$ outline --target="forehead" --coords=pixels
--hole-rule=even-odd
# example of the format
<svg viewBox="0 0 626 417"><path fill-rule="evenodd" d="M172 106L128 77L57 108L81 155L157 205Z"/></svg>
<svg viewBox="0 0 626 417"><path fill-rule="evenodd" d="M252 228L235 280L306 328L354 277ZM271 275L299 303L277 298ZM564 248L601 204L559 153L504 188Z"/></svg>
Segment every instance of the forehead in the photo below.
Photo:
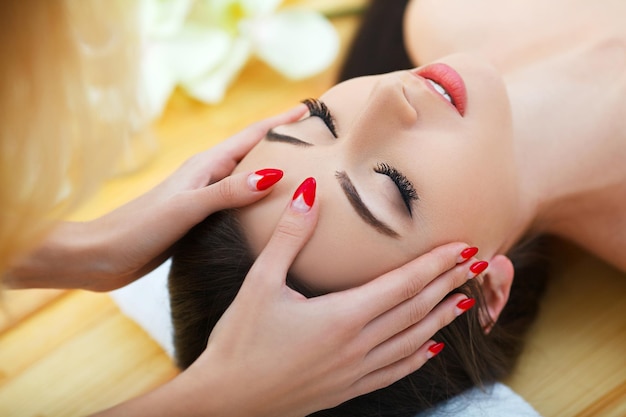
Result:
<svg viewBox="0 0 626 417"><path fill-rule="evenodd" d="M358 218L340 189L331 168L317 163L307 165L305 157L296 157L297 165L285 170L285 177L279 182L270 195L259 202L239 210L237 215L254 255L257 256L269 240L281 216L289 203L293 192L304 177L314 175L318 184L316 202L320 207L320 217L313 235L296 258L291 270L297 276L314 289L324 291L333 291L357 286L403 264L415 256L416 250L404 241L385 238ZM285 146L286 155L290 153L290 147Z"/></svg>

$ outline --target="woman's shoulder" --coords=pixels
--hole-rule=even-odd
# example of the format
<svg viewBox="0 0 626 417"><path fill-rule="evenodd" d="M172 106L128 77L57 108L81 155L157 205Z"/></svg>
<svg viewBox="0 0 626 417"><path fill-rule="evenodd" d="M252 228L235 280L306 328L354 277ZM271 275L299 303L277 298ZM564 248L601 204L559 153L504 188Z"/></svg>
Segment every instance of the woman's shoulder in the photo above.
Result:
<svg viewBox="0 0 626 417"><path fill-rule="evenodd" d="M412 0L408 5L404 18L404 28L405 40L409 54L415 62L430 62L442 56L485 48L502 51L506 53L523 53L528 50L533 51L553 45L558 48L569 43L578 43L577 38L601 29L614 39L626 39L626 25L622 24L626 16L626 2L619 0L604 0L596 2L573 0L556 0L548 2L540 0L510 0L505 2L494 0L476 0L469 2L454 0Z"/></svg>

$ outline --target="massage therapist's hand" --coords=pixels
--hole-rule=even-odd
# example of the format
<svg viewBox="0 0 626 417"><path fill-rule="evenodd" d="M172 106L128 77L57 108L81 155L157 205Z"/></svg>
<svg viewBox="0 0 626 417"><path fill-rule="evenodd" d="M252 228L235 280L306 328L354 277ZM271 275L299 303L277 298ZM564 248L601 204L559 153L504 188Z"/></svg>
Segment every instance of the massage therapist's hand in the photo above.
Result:
<svg viewBox="0 0 626 417"><path fill-rule="evenodd" d="M429 338L472 304L464 295L456 294L441 301L449 292L475 275L469 270L475 250L462 243L454 243L437 248L413 261L358 288L307 299L286 286L285 277L291 264L313 232L318 216L318 206L314 203L315 183L310 178L296 191L294 200L286 210L270 241L255 262L235 300L213 330L206 349L194 364L167 385L130 404L125 411L154 409L157 415L258 416L303 416L315 411L335 406L353 397L387 386L421 366L442 347Z"/></svg>
<svg viewBox="0 0 626 417"><path fill-rule="evenodd" d="M271 189L259 190L247 183L247 174L228 177L236 165L265 134L270 128L296 120L307 110L304 104L282 114L254 124L220 144L191 158L169 177L149 192L106 215L93 221L82 223L61 223L38 249L14 268L4 282L14 288L50 287L57 288L80 288L98 291L107 291L121 287L144 275L162 263L168 256L168 249L191 228L213 212L223 209L247 205L266 196Z"/></svg>

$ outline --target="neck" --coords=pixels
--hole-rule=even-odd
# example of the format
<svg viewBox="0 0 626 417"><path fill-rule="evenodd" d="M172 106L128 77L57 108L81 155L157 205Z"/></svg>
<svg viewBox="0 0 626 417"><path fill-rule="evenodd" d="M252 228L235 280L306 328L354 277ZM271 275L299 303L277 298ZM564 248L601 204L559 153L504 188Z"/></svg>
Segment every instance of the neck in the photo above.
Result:
<svg viewBox="0 0 626 417"><path fill-rule="evenodd" d="M615 223L622 224L623 213L626 208L626 169L622 166L626 152L626 126L622 112L626 105L626 61L623 44L601 39L559 51L548 58L530 60L492 59L502 70L511 102L515 137L515 149L521 201L519 229L503 246L511 245L525 233L556 235L575 242L626 271L626 261L615 260L622 257L606 247L607 234L612 233L611 243L622 247L626 242L626 232L614 233Z"/></svg>

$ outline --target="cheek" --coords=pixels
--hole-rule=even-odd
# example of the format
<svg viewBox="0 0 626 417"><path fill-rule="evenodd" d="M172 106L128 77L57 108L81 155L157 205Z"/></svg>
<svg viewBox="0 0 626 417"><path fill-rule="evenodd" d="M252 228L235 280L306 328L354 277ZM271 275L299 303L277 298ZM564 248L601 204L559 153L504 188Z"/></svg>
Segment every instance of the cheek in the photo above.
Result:
<svg viewBox="0 0 626 417"><path fill-rule="evenodd" d="M498 143L489 146L484 142L473 140L472 145L456 152L447 149L445 163L437 163L437 158L425 159L425 169L429 174L428 188L425 192L422 206L432 232L432 242L439 244L457 240L464 241L485 250L492 247L500 242L502 235L510 226L518 203L517 181L514 158L510 149Z"/></svg>

